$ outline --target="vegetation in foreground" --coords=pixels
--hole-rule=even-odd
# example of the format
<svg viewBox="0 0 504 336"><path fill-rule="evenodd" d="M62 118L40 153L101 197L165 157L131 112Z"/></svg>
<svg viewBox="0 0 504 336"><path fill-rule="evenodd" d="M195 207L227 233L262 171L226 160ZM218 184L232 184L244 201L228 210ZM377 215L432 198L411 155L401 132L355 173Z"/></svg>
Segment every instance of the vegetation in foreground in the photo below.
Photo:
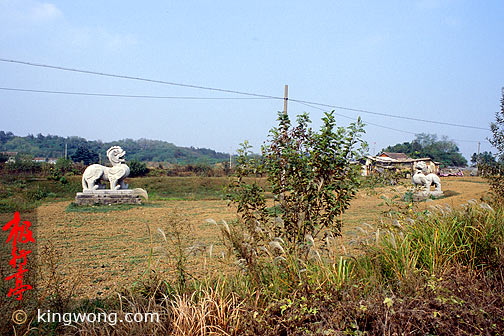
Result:
<svg viewBox="0 0 504 336"><path fill-rule="evenodd" d="M439 207L436 211L417 212L414 205L402 202L392 206L380 229L372 233L373 242L364 246L362 255L352 257L342 256L337 245L327 248L316 242L309 250L312 257L302 261L286 250L258 259L259 266L253 269L244 267L231 276L215 276L202 281L193 281L185 270L184 245L172 254L178 261L179 276L176 281L168 282L156 275L155 268L146 274L139 282L116 297L102 300L75 302L72 298L72 284L63 281L56 257L50 248L39 252L45 255L47 271L53 270L52 282L41 293L40 307L63 312L116 312L119 318L128 312L159 312L160 323L119 324L113 325L85 323L72 327L66 327L60 323L40 324L33 322L28 326L16 326L17 334L23 334L29 326L32 335L51 335L73 334L77 329L81 335L130 335L137 334L160 335L205 335L210 334L239 335L391 335L395 334L432 335L469 335L500 334L504 328L504 211L501 206L475 202L468 203L462 210ZM175 227L183 224L174 222Z"/></svg>

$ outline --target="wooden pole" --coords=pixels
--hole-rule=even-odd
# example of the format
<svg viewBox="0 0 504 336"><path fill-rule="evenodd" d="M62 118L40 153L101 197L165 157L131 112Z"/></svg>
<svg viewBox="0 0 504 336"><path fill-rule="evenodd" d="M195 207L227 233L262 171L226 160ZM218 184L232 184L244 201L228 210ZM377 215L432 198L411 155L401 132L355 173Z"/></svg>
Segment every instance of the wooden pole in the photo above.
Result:
<svg viewBox="0 0 504 336"><path fill-rule="evenodd" d="M284 92L284 113L287 113L287 109L288 95L288 85L285 85Z"/></svg>
<svg viewBox="0 0 504 336"><path fill-rule="evenodd" d="M480 142L478 142L477 158L476 163L478 165L479 165L480 159Z"/></svg>

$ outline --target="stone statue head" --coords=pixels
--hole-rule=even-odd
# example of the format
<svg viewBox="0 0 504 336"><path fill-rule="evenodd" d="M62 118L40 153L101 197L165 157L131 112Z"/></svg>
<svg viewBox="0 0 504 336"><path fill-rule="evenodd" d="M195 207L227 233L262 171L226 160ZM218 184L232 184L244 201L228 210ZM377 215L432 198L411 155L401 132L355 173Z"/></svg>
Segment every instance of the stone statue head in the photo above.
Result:
<svg viewBox="0 0 504 336"><path fill-rule="evenodd" d="M125 162L124 155L125 157L126 152L119 146L113 146L108 149L106 154L111 164L114 166L118 165Z"/></svg>
<svg viewBox="0 0 504 336"><path fill-rule="evenodd" d="M421 171L423 172L427 171L427 166L425 162L423 161L421 161L416 164L416 169L417 171Z"/></svg>

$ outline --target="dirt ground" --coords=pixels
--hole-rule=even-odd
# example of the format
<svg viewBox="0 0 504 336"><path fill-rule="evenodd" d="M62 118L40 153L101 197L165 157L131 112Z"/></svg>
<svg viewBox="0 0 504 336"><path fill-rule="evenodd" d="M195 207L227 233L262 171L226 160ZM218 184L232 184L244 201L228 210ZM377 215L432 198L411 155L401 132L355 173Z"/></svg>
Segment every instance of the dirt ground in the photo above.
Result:
<svg viewBox="0 0 504 336"><path fill-rule="evenodd" d="M180 255L186 255L187 270L192 277L200 278L212 273L217 274L231 270L217 225L206 221L213 218L216 222L234 219L234 212L225 201L214 200L174 201L154 201L145 206L124 210L99 213L73 212L65 212L70 202L58 202L42 205L37 210L37 243L41 262L47 264L52 254L56 255L55 259L58 270L63 276L63 281L77 284L75 291L77 296L91 298L111 295L117 290L126 288L143 279L153 270L171 279L178 277L176 266ZM390 188L383 188L371 192L362 190L344 215L343 244L351 251L353 241L363 233L359 228L365 223L372 227L376 226L385 207L380 205L383 201L380 196L390 197L395 193L405 193L407 187L398 187L394 190ZM443 190L450 196L445 198L421 203L420 209L428 207L433 204L446 204L455 207L472 199L479 200L488 190L488 186L483 179L476 177L450 177L442 179ZM45 247L49 247L49 252L45 252ZM177 245L183 249L178 251Z"/></svg>
<svg viewBox="0 0 504 336"><path fill-rule="evenodd" d="M355 227L363 223L367 223L374 226L379 221L383 211L387 210L382 197L392 198L395 195L403 195L412 187L407 184L404 186L386 188L380 188L371 192L367 190L360 191L357 196L351 203L350 207L343 216L344 220L343 235L350 235L355 233ZM489 191L488 186L484 179L477 177L442 177L441 180L443 190L446 196L442 198L418 203L418 210L424 210L428 209L434 205L448 205L452 207L456 207L461 205L472 199L479 201Z"/></svg>

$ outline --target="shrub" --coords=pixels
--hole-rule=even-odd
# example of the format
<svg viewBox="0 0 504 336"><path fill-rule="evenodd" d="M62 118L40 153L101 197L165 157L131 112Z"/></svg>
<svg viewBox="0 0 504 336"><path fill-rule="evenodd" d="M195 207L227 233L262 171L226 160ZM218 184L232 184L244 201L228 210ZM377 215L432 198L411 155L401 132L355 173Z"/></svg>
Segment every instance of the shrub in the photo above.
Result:
<svg viewBox="0 0 504 336"><path fill-rule="evenodd" d="M74 164L72 160L63 158L58 158L54 167L56 170L60 171L63 175L67 173L74 172L73 164L74 166Z"/></svg>
<svg viewBox="0 0 504 336"><path fill-rule="evenodd" d="M503 87L500 107L501 107L500 111L495 113L495 122L490 124L490 128L492 132L492 138L488 141L497 149L499 160L494 164L482 164L478 165L478 169L488 181L490 185L490 188L494 195L497 202L504 203L504 165L503 161L504 157L504 89Z"/></svg>
<svg viewBox="0 0 504 336"><path fill-rule="evenodd" d="M25 157L18 155L15 162L5 162L4 168L7 174L40 174L42 170L41 168L41 164L32 161L31 157Z"/></svg>
<svg viewBox="0 0 504 336"><path fill-rule="evenodd" d="M129 176L132 177L146 176L149 171L145 163L135 160L133 160L128 163L129 169L130 167L130 172Z"/></svg>
<svg viewBox="0 0 504 336"><path fill-rule="evenodd" d="M341 216L355 195L358 185L359 167L350 163L362 155L365 144L360 137L364 131L360 119L347 128L335 126L335 120L332 113L326 113L320 132L314 132L309 126L310 121L306 113L298 117L296 126L292 126L287 114L279 113L279 126L270 130L270 139L262 148L262 158L253 155L247 142L243 143L237 159L236 176L228 187L228 198L237 205L238 221L231 226L224 226L223 234L256 283L266 281L271 283L270 277L279 276L288 288L293 282L297 285L303 276L303 284L308 280L303 273L308 259L319 252L313 249L318 236L322 233L327 237L334 237L341 234ZM267 183L274 199L274 206L268 209L264 189L255 182L251 183L243 178L252 175L256 176L266 174Z"/></svg>
<svg viewBox="0 0 504 336"><path fill-rule="evenodd" d="M194 173L195 175L202 176L213 176L213 168L208 165L203 163L199 163L197 164L188 164L186 167L187 171Z"/></svg>

